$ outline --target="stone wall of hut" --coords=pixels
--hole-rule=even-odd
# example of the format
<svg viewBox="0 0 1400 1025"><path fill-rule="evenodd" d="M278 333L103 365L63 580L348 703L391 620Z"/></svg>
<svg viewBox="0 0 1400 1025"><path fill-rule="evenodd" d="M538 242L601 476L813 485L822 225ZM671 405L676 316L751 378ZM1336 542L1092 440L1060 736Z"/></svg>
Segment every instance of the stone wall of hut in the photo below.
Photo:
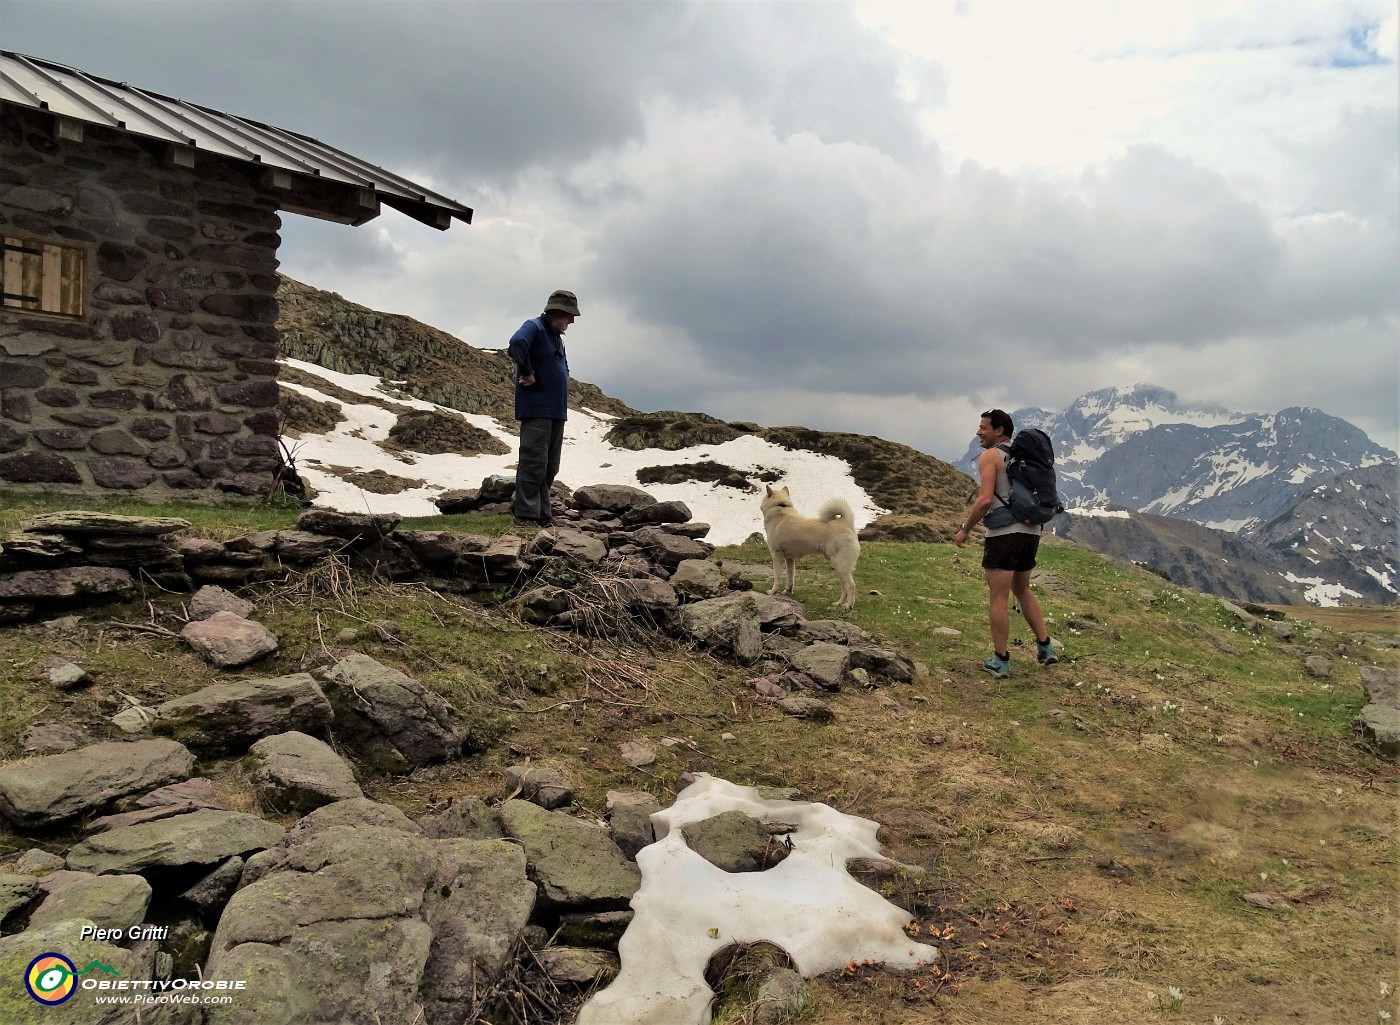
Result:
<svg viewBox="0 0 1400 1025"><path fill-rule="evenodd" d="M0 233L31 248L45 244L72 247L83 264L79 315L50 315L8 305L0 307L0 490L85 496L125 494L160 500L176 497L221 500L267 493L277 470L277 255L280 223L276 201L245 164L201 152L192 168L170 166L165 148L122 132L85 124L80 143L58 138L51 118L41 112L0 105Z"/></svg>

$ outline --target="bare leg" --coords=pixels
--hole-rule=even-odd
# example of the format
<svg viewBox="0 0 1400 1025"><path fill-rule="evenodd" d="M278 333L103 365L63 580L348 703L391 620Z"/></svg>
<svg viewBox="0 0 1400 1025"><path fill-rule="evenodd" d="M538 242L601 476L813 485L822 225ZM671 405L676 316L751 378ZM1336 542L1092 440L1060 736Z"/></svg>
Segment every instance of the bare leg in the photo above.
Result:
<svg viewBox="0 0 1400 1025"><path fill-rule="evenodd" d="M1012 570L984 570L990 598L989 621L994 650L998 654L1009 652L1009 596L1012 588L1014 574Z"/></svg>
<svg viewBox="0 0 1400 1025"><path fill-rule="evenodd" d="M1049 636L1046 628L1042 610L1037 598L1030 588L1031 571L1022 571L1014 574L1010 589L1017 599L1026 622L1034 632L1034 637L1037 642Z"/></svg>

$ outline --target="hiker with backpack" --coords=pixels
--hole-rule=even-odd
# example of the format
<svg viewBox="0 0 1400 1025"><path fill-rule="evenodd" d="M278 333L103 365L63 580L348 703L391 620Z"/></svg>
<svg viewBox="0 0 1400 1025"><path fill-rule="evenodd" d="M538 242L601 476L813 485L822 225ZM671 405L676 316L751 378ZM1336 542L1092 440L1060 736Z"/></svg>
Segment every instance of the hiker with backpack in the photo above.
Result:
<svg viewBox="0 0 1400 1025"><path fill-rule="evenodd" d="M974 525L983 520L987 529L982 564L990 597L989 619L994 651L981 667L1001 679L1009 676L1009 597L1014 594L1036 639L1037 661L1048 666L1059 659L1047 630L1039 602L1030 588L1031 572L1035 566L1043 524L1062 510L1054 488L1053 451L1048 436L1035 428L1024 430L1012 440L1015 425L1009 414L997 408L983 413L976 434L982 452L978 459L979 487L965 520L953 537L956 545L963 548Z"/></svg>

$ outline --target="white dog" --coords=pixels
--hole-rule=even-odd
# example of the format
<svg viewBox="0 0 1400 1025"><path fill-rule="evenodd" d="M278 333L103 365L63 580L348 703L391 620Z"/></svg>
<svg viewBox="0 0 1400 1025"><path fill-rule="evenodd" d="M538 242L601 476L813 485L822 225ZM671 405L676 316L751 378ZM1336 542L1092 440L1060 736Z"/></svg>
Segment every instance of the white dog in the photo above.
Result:
<svg viewBox="0 0 1400 1025"><path fill-rule="evenodd" d="M832 499L822 507L816 518L804 517L794 509L786 486L776 490L766 485L766 493L761 505L767 543L773 558L774 585L769 593L793 593L797 560L808 554L822 554L834 568L842 590L839 608L849 610L855 603L854 569L859 556L860 548L850 507L843 499Z"/></svg>

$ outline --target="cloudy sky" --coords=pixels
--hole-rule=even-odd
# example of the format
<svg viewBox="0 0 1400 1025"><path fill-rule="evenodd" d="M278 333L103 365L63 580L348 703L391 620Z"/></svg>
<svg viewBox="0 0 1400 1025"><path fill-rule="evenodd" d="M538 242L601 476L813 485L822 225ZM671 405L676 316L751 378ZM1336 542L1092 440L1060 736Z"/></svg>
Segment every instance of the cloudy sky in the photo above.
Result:
<svg viewBox="0 0 1400 1025"><path fill-rule="evenodd" d="M499 348L555 287L577 291L584 315L569 333L573 373L640 409L703 410L726 418L878 434L948 458L962 455L983 407L1062 407L1089 390L1146 381L1176 390L1183 400L1263 413L1303 404L1349 419L1387 447L1400 447L1400 81L1395 0L1122 3L991 0L903 3L317 2L313 0L0 0L0 46L318 137L473 206L475 223L439 233L392 211L358 229L287 215L280 254L284 273L377 309L409 314L481 347Z"/></svg>

